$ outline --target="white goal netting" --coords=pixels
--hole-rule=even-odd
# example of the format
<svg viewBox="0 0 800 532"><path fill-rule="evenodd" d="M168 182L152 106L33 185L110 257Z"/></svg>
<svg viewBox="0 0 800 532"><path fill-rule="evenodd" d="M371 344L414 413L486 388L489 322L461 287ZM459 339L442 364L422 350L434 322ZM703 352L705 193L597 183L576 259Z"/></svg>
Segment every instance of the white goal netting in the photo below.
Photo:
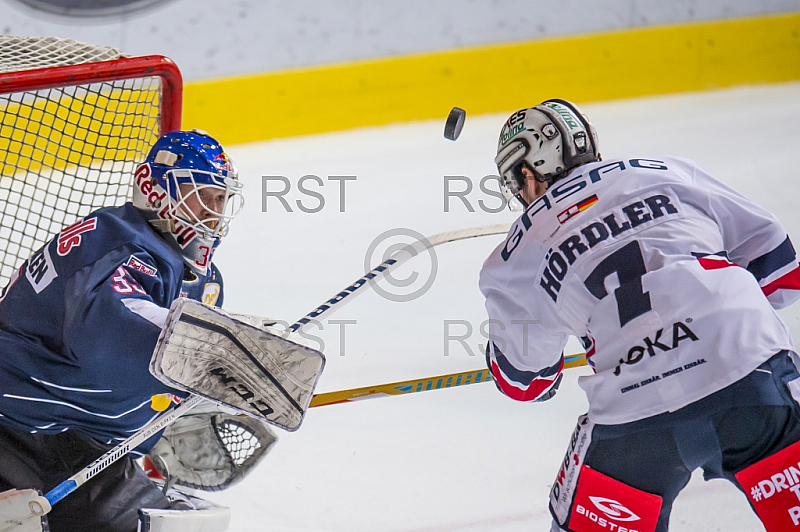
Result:
<svg viewBox="0 0 800 532"><path fill-rule="evenodd" d="M50 37L26 38L0 36L0 289L5 285L15 270L37 249L62 228L102 206L119 205L130 199L132 170L162 133L180 127L180 74L172 62L160 56L129 58L116 49Z"/></svg>

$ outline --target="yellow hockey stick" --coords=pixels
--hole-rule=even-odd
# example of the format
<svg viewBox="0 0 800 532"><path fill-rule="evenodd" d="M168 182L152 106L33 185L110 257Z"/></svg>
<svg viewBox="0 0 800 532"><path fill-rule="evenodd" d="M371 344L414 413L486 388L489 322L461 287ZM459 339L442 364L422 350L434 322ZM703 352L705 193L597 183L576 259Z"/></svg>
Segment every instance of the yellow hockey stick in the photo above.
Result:
<svg viewBox="0 0 800 532"><path fill-rule="evenodd" d="M487 368L482 370L469 371L424 378L377 385L338 391L315 394L310 403L310 407L322 406L356 401L360 400L393 395L402 395L424 391L448 388L483 382L491 381L492 377ZM564 369L574 368L587 365L584 352L565 356Z"/></svg>

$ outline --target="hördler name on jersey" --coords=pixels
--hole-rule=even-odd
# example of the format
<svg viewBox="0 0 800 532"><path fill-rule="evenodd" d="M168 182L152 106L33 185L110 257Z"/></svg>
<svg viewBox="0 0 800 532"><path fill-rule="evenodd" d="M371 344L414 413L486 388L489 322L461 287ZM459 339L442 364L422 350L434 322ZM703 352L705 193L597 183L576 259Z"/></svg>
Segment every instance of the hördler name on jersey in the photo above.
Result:
<svg viewBox="0 0 800 532"><path fill-rule="evenodd" d="M565 238L546 255L544 268L538 284L555 303L563 281L570 267L580 256L604 241L615 238L636 229L662 221L679 213L677 200L663 194L655 194L632 202L620 208L616 208L601 215L599 219L587 224Z"/></svg>

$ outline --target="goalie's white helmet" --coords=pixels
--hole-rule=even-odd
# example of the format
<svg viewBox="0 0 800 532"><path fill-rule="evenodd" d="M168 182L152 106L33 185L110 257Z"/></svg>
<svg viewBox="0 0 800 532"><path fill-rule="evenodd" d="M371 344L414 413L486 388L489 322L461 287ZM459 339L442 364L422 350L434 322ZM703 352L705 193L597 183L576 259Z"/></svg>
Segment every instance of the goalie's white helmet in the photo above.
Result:
<svg viewBox="0 0 800 532"><path fill-rule="evenodd" d="M495 161L499 172L501 188L507 200L517 199L527 208L527 203L520 194L525 184L525 177L522 172L523 165L527 167L538 181L550 185L578 166L600 159L596 130L574 103L560 99L551 99L533 107L516 111L505 123L501 131Z"/></svg>
<svg viewBox="0 0 800 532"><path fill-rule="evenodd" d="M221 238L227 234L230 222L238 215L243 204L242 187L236 168L218 141L202 130L170 132L161 137L153 146L144 162L136 170L134 176L133 203L179 252L190 267L204 273L210 265L211 257Z"/></svg>

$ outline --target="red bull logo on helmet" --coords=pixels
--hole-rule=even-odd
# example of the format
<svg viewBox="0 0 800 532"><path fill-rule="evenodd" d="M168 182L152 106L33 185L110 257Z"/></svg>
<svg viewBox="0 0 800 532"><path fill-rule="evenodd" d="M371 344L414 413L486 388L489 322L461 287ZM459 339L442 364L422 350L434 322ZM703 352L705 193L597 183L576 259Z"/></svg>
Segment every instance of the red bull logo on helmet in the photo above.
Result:
<svg viewBox="0 0 800 532"><path fill-rule="evenodd" d="M236 170L232 162L225 152L221 152L213 157L214 164L219 168L217 169L228 171L226 172L236 173Z"/></svg>
<svg viewBox="0 0 800 532"><path fill-rule="evenodd" d="M147 202L155 208L159 208L166 197L166 192L159 187L155 188L153 181L151 179L152 173L151 168L149 163L144 163L137 168L134 175L135 185L143 195L147 198Z"/></svg>

